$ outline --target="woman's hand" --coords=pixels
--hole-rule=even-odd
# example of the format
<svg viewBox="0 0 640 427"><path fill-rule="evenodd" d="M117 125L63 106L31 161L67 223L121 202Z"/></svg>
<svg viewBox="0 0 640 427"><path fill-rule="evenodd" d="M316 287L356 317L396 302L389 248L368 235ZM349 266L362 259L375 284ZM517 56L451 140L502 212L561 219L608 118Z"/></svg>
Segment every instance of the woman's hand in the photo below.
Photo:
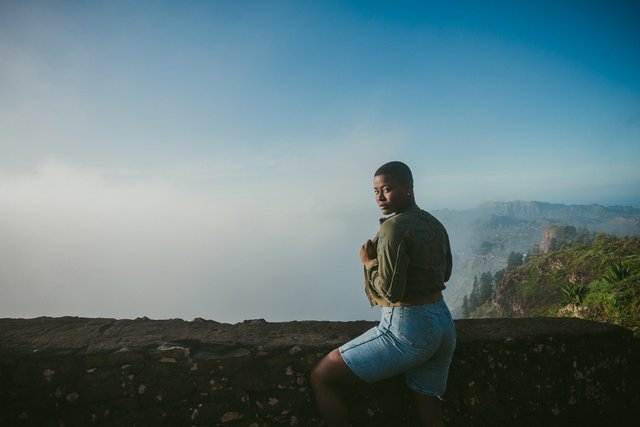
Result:
<svg viewBox="0 0 640 427"><path fill-rule="evenodd" d="M361 262L365 265L371 261L377 259L377 253L376 248L374 244L371 240L367 240L362 246L360 250L360 256Z"/></svg>

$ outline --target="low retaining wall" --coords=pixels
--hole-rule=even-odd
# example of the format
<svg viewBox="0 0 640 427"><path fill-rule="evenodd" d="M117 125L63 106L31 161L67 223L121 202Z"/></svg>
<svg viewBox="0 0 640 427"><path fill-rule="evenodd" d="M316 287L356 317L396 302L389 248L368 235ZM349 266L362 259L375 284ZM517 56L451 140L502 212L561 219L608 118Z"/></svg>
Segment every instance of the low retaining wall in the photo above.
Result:
<svg viewBox="0 0 640 427"><path fill-rule="evenodd" d="M309 384L309 372L323 354L374 325L370 322L322 322L310 321L273 323L255 319L232 325L197 319L191 322L177 320L62 318L0 319L0 426L68 426L103 425L126 426L321 426ZM640 371L638 342L627 329L583 320L564 318L457 320L458 342L444 404L445 418L448 426L558 426L635 425L640 416ZM348 392L354 426L393 426L414 425L411 399L399 376L372 386L355 386Z"/></svg>

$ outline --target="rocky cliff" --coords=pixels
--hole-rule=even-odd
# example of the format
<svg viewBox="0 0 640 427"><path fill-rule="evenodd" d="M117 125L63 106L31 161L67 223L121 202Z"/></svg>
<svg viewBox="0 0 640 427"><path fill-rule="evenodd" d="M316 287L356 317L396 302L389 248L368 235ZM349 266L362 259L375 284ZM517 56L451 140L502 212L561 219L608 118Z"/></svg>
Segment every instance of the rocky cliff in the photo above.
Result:
<svg viewBox="0 0 640 427"><path fill-rule="evenodd" d="M0 426L254 426L321 426L308 382L309 371L324 353L374 325L370 322L301 322L269 323L258 319L231 325L197 319L193 321L135 319L40 318L0 320ZM464 320L457 321L458 341L444 407L448 426L565 426L634 425L640 414L640 351L637 340L625 328L577 319L531 318ZM349 396L354 426L392 426L415 425L410 399L401 378L394 378L375 385L351 387Z"/></svg>
<svg viewBox="0 0 640 427"><path fill-rule="evenodd" d="M577 234L576 228L572 226L554 226L543 229L543 237L540 246L540 253L545 254L559 247L562 243L571 241Z"/></svg>

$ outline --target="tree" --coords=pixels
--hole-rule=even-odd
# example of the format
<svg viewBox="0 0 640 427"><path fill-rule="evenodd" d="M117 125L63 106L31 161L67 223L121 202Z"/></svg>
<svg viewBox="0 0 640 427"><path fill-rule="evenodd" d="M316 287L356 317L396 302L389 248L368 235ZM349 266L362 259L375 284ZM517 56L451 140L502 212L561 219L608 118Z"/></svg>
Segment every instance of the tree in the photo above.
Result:
<svg viewBox="0 0 640 427"><path fill-rule="evenodd" d="M471 314L480 304L479 301L479 288L478 277L474 275L474 278L472 286L472 290L469 296L469 308Z"/></svg>
<svg viewBox="0 0 640 427"><path fill-rule="evenodd" d="M527 258L531 259L535 258L541 255L541 251L539 245L533 245L531 248L530 252L529 250L529 257Z"/></svg>
<svg viewBox="0 0 640 427"><path fill-rule="evenodd" d="M469 308L469 300L468 296L465 295L463 298L462 308L462 312L463 318L469 318L471 314Z"/></svg>
<svg viewBox="0 0 640 427"><path fill-rule="evenodd" d="M521 253L512 251L509 256L507 262L507 270L511 270L514 269L523 264L523 254Z"/></svg>
<svg viewBox="0 0 640 427"><path fill-rule="evenodd" d="M480 306L484 303L489 300L493 292L493 277L490 271L481 274L479 282L479 296L478 301Z"/></svg>
<svg viewBox="0 0 640 427"><path fill-rule="evenodd" d="M495 273L493 278L495 286L497 287L502 280L506 271L506 269L502 269L500 270L499 270Z"/></svg>

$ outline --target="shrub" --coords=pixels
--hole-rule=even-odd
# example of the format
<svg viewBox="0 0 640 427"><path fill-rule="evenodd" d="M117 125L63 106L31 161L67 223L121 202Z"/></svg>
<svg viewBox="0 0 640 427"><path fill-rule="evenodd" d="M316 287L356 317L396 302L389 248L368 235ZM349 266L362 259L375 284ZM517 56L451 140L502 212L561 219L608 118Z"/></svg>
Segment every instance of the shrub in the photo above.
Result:
<svg viewBox="0 0 640 427"><path fill-rule="evenodd" d="M585 296L587 292L587 287L583 285L579 284L572 285L570 284L561 288L562 292L564 293L567 298L568 302L572 304L579 305L582 303Z"/></svg>
<svg viewBox="0 0 640 427"><path fill-rule="evenodd" d="M602 275L603 279L610 283L615 283L620 282L631 276L632 270L630 266L621 262L617 262L610 265L608 269L606 274Z"/></svg>

